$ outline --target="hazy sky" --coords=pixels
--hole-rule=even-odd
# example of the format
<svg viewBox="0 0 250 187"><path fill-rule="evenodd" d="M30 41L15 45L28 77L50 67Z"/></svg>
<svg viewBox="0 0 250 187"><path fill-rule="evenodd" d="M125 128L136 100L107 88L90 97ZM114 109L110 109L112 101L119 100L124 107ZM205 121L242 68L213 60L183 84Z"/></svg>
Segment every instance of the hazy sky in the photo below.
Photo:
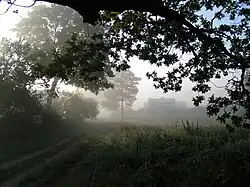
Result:
<svg viewBox="0 0 250 187"><path fill-rule="evenodd" d="M192 106L192 97L198 94L192 92L191 89L192 84L189 80L184 81L183 91L177 93L173 92L166 93L164 94L160 89L156 90L153 86L153 81L146 79L146 73L155 70L163 75L167 71L166 67L155 68L157 67L151 65L147 62L144 62L136 58L132 58L130 63L131 69L135 74L137 76L143 78L140 82L139 89L140 90L137 96L138 99L134 105L135 108L143 107L144 103L148 98L155 97L164 97L169 98L173 97L178 100L187 102L188 106ZM12 7L8 12L0 16L0 37L15 37L14 33L11 33L9 29L13 27L21 18L27 14L27 12L31 10L31 8L24 8ZM17 0L15 4L30 5L32 2L32 0ZM213 87L212 92L208 94L216 93L220 95L224 93L223 89L220 89ZM0 14L6 10L6 5L3 1L0 4ZM213 81L215 83L219 86L224 85L225 79ZM181 60L187 60L187 56L183 56ZM18 8L18 14L12 12ZM209 14L206 15L209 16ZM36 3L39 4L41 3Z"/></svg>

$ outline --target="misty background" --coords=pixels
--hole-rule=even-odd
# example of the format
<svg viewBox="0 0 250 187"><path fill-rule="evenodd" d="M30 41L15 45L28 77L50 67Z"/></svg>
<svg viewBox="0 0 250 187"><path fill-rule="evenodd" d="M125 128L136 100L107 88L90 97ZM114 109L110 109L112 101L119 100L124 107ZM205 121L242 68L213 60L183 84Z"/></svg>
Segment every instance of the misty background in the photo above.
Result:
<svg viewBox="0 0 250 187"><path fill-rule="evenodd" d="M50 187L87 186L95 187L114 186L124 187L131 186L173 186L177 187L190 186L249 186L250 146L250 136L249 123L243 123L242 116L246 115L246 122L250 121L244 106L249 110L248 97L241 98L244 92L232 83L227 85L232 88L231 93L225 86L231 78L237 79L239 75L237 71L232 72L227 63L237 63L233 57L220 53L221 46L214 40L207 46L207 37L201 37L191 29L186 32L186 27L180 27L179 23L184 24L178 18L173 22L167 22L168 16L159 20L149 14L139 14L128 11L123 12L125 23L121 22L104 21L105 28L94 26L83 22L83 17L71 8L54 4L40 2L33 5L33 0L0 0L0 186ZM233 3L241 5L243 1L223 1L219 0L207 1L178 1L180 8L172 8L181 17L190 13L190 22L202 32L207 23L211 23L211 40L216 38L213 33L224 23L229 26L228 14L233 17L237 14L235 22L240 15ZM125 40L124 51L157 64L161 62L174 65L168 67L152 65L148 62L133 58L129 61L130 68L119 73L116 69L125 56L119 49ZM177 75L168 74L166 86L160 79L158 83L164 89L177 90L182 82L182 91L165 93L160 89L155 89L156 84L146 74L156 71L159 78L175 68L179 67ZM198 97L193 101L197 104L208 88L199 84L212 75L217 77L208 83L211 89L206 95L205 101L198 107L193 106L192 97ZM197 49L202 63L189 56L184 42L187 38L191 45L190 50ZM229 50L234 48L234 37L232 33L227 41L221 40ZM249 69L239 83L249 89ZM96 33L104 33L104 40L93 40L92 36ZM178 76L184 76L190 73L190 79L196 80L196 85L187 79L180 81ZM203 22L201 17L194 22L191 14L200 14L208 19ZM177 51L177 59L169 53L176 53L175 43L180 44L180 48L185 55ZM246 52L242 45L236 45L232 52ZM226 77L219 77L224 66L230 75ZM139 48L135 51L127 49L131 41ZM142 43L137 45L137 38L143 29ZM195 65L197 69L185 72L184 65L190 70ZM117 26L124 34L121 38L117 31ZM28 8L13 6L17 4L21 6L32 5ZM213 70L218 68L218 74L213 75ZM75 7L81 1L72 1ZM239 25L234 28L238 31L243 25ZM191 90L199 89L201 95ZM213 98L219 96L228 96L225 98ZM117 51L112 55L113 46ZM229 111L234 111L230 119ZM131 36L129 28L133 27ZM104 12L103 16L111 16ZM211 115L219 115L210 117L205 112ZM174 0L168 2L176 4ZM177 65L179 60L182 65ZM159 34L163 39L159 40ZM197 52L193 52L194 58ZM230 10L225 9L228 5ZM126 69L126 64L122 67Z"/></svg>
<svg viewBox="0 0 250 187"><path fill-rule="evenodd" d="M137 100L134 102L133 107L135 109L139 109L144 107L145 102L150 98L162 98L160 97L169 98L174 98L179 101L183 101L186 102L188 108L194 107L192 103L192 97L198 95L191 90L192 84L189 80L185 80L183 84L182 92L171 92L165 93L160 89L155 89L153 85L155 83L146 77L146 73L155 70L161 75L168 71L168 67L156 67L155 65L151 65L147 62L144 62L136 58L132 58L130 62L131 69L137 77L142 78L138 86L139 90L137 96ZM32 11L32 8L18 8L18 14L14 13L15 7L13 7L5 14L0 16L0 38L5 37L11 38L15 39L15 33L10 31L14 26L21 18L26 16L29 11ZM217 95L223 96L225 93L224 89L215 87L214 84L219 87L225 85L226 79L222 78L219 80L212 80L213 83L210 84L212 88L210 93L205 96L207 97L213 94L213 93ZM95 94L80 89L84 94L84 95L98 99ZM98 117L103 117L109 115L108 111L102 109ZM1 5L0 13L6 9L6 6ZM182 57L182 61L187 61L188 56L184 55ZM70 87L67 88L62 85L62 89L72 90ZM209 17L211 15L207 12L205 16ZM27 1L27 4L31 3L33 1ZM47 3L40 3L40 2L35 5L43 4ZM203 105L204 107L206 103L204 101ZM17 3L21 1L17 1Z"/></svg>

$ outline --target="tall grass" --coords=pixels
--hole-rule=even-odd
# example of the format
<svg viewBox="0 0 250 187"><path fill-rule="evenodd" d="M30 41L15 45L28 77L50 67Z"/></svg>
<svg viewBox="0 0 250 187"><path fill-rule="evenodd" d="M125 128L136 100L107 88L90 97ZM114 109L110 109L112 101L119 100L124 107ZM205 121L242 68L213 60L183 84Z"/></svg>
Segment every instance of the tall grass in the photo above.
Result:
<svg viewBox="0 0 250 187"><path fill-rule="evenodd" d="M173 187L200 186L222 186L249 186L250 162L250 141L249 139L250 131L240 129L233 133L229 133L224 129L220 127L206 127L202 128L199 126L194 127L185 123L185 127L180 127L170 128L165 126L157 127L148 126L140 127L123 126L119 132L101 136L92 143L91 149L83 154L82 162L80 167L72 172L66 177L60 180L58 186L88 186L103 187L107 186L124 187L140 187L144 186L153 187L169 186Z"/></svg>

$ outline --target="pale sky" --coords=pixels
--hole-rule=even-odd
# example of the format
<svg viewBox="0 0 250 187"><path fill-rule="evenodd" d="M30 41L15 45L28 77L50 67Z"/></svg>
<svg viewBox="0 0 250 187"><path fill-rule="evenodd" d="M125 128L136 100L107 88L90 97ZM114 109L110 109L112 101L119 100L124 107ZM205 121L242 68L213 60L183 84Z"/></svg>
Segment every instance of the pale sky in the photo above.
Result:
<svg viewBox="0 0 250 187"><path fill-rule="evenodd" d="M131 69L135 74L137 76L143 78L140 82L139 89L140 90L137 96L138 100L135 102L134 107L137 108L143 107L144 103L148 98L155 97L176 98L176 100L185 101L189 107L192 106L192 97L196 95L196 93L193 93L191 90L192 83L188 80L184 81L184 85L182 91L177 93L173 92L166 93L164 94L160 89L156 90L153 86L153 81L146 79L146 73L155 70L161 74L167 71L166 67L155 68L157 67L151 65L147 62L144 62L136 58L132 58L130 63ZM10 31L10 30L21 18L27 14L27 12L31 10L31 8L26 8L14 7L10 8L8 12L2 15L1 15L6 9L6 3L0 0L0 37L7 37L14 38L15 34ZM32 4L32 0L16 0L16 4L28 5ZM213 88L213 92L208 94L216 93L220 95L224 93L223 89ZM214 81L218 86L224 85L225 79ZM18 14L12 12L18 8ZM182 60L187 60L187 57L183 56Z"/></svg>

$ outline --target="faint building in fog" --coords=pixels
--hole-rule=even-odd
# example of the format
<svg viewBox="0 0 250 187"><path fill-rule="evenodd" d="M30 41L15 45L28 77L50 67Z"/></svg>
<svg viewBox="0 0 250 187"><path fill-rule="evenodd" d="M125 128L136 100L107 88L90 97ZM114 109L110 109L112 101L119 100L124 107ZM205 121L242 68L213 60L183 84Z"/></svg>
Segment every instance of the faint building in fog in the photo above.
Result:
<svg viewBox="0 0 250 187"><path fill-rule="evenodd" d="M185 102L181 101L177 101L173 98L165 98L161 97L163 98L149 98L147 103L144 104L145 109L152 111L153 110L165 110L178 109L187 108L187 104Z"/></svg>

